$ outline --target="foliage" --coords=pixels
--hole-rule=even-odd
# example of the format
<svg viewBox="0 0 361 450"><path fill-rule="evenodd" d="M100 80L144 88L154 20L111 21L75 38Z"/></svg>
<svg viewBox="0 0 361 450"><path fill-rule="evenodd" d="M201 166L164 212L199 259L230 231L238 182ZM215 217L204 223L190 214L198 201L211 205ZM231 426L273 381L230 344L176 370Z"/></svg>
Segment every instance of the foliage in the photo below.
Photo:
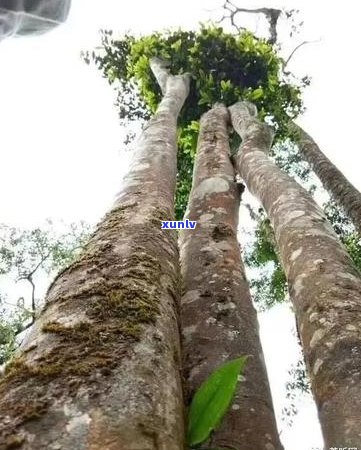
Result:
<svg viewBox="0 0 361 450"><path fill-rule="evenodd" d="M296 144L289 138L277 143L273 146L271 151L271 155L274 161L278 167L286 172L290 175L299 179L303 183L301 184L307 183L310 179L311 170L309 164L303 160L301 155Z"/></svg>
<svg viewBox="0 0 361 450"><path fill-rule="evenodd" d="M189 194L192 186L193 164L196 152L196 148L199 131L199 121L193 121L183 128L179 128L178 135L179 148L177 162L177 181L176 192L175 213L177 219L182 219L187 206Z"/></svg>
<svg viewBox="0 0 361 450"><path fill-rule="evenodd" d="M243 370L248 357L244 356L225 363L214 371L203 383L195 394L190 407L188 422L188 432L187 437L188 443L191 447L195 447L208 439L213 430L219 426L232 401L240 375Z"/></svg>
<svg viewBox="0 0 361 450"><path fill-rule="evenodd" d="M258 213L258 222L257 227L255 232L256 240L255 245L250 253L246 254L245 261L249 266L254 267L259 267L270 261L278 262L278 256L277 256L274 244L274 237L273 230L271 226L270 221L265 215L264 209L259 208Z"/></svg>
<svg viewBox="0 0 361 450"><path fill-rule="evenodd" d="M257 213L252 212L252 218L257 221L255 233L255 242L245 250L245 262L249 268L258 268L257 274L251 277L250 285L255 302L258 304L261 310L265 310L288 299L287 294L287 282L275 246L273 231L269 220L266 216L264 211L261 207ZM360 237L356 232L351 222L333 200L329 200L323 206L326 215L336 233L339 237L357 268L361 271L361 241Z"/></svg>
<svg viewBox="0 0 361 450"><path fill-rule="evenodd" d="M252 218L257 221L254 244L246 249L244 257L248 267L257 269L257 274L251 278L250 287L255 301L261 310L268 309L275 304L285 301L287 293L287 285L286 278L279 259L275 246L274 233L269 220L266 216L263 208L259 208L258 213L251 211Z"/></svg>
<svg viewBox="0 0 361 450"><path fill-rule="evenodd" d="M306 370L305 364L303 358L298 360L297 364L293 365L288 372L290 379L286 384L286 398L289 404L282 409L283 420L285 420L290 427L293 422L293 417L297 414L298 410L296 404L297 395L302 394L311 394L311 389L309 379L307 375Z"/></svg>
<svg viewBox="0 0 361 450"><path fill-rule="evenodd" d="M276 304L288 300L287 292L287 283L283 268L278 264L273 266L264 268L255 276L250 280L250 286L253 298L260 310L264 311L270 308Z"/></svg>
<svg viewBox="0 0 361 450"><path fill-rule="evenodd" d="M342 237L341 239L346 248L346 249L354 263L356 267L360 270L361 270L361 241L360 237L357 233L353 233Z"/></svg>
<svg viewBox="0 0 361 450"><path fill-rule="evenodd" d="M273 46L266 41L255 37L252 33L245 31L237 35L224 32L223 28L212 26L201 26L200 31L169 31L136 38L130 34L115 40L111 31L102 31L101 40L102 48L101 52L83 53L84 60L88 63L92 60L118 92L117 103L121 120L147 120L156 109L161 99L160 89L150 69L150 60L154 55L168 61L171 74L191 73L191 90L179 118L179 129L178 180L176 198L177 219L183 216L191 185L191 178L199 125L199 118L215 103L222 102L227 106L239 100L250 100L256 104L261 118L266 118L274 127L278 141L288 135L288 122L290 117L296 117L302 109L301 94L303 83L295 84L287 83L281 75L282 60L277 54Z"/></svg>
<svg viewBox="0 0 361 450"><path fill-rule="evenodd" d="M12 354L18 346L18 335L33 323L37 308L41 301L37 294L37 286L47 278L69 265L83 246L89 235L89 227L82 222L78 224L72 224L62 232L54 232L52 221L48 221L46 227L26 230L8 226L0 223L0 281L6 286L2 288L3 292L6 287L12 286L8 289L14 292L19 291L18 298L9 301L5 293L0 293L0 364L4 363Z"/></svg>
<svg viewBox="0 0 361 450"><path fill-rule="evenodd" d="M336 233L339 237L341 241L344 245L352 260L355 266L361 271L361 239L354 227L351 221L345 214L337 205L333 199L331 199L326 203L324 205L324 210L326 215L328 219L331 223Z"/></svg>
<svg viewBox="0 0 361 450"><path fill-rule="evenodd" d="M4 224L0 224L0 275L8 274L13 270L18 279L24 278L34 271L39 264L42 263L42 269L48 274L55 270L59 270L70 263L73 259L75 250L80 249L83 245L88 236L89 230L85 223L75 224L71 224L67 231L59 234L53 231L53 223L49 220L45 228L35 228L30 230L26 230L8 226Z"/></svg>
<svg viewBox="0 0 361 450"><path fill-rule="evenodd" d="M18 346L17 337L24 329L26 324L32 317L31 311L24 307L23 299L19 299L14 310L9 311L3 306L4 300L3 297L0 301L1 308L0 311L0 365L9 360L12 355Z"/></svg>

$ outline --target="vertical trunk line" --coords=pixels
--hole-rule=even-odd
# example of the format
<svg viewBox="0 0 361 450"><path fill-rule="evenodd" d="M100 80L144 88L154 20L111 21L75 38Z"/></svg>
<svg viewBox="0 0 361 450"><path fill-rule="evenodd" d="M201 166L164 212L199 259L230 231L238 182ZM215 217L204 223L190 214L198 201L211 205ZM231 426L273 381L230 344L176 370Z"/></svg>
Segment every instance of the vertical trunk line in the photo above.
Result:
<svg viewBox="0 0 361 450"><path fill-rule="evenodd" d="M210 447L240 450L282 450L277 431L271 397L258 330L258 321L251 299L237 239L238 212L240 196L239 188L235 181L234 170L229 157L228 131L229 115L225 106L217 106L202 117L191 193L186 218L197 221L196 230L181 230L180 236L181 271L183 276L184 288L181 305L181 317L183 344L184 375L186 388L186 400L188 404L202 382L221 364L242 355L250 355L244 374L245 380L239 384L233 403L220 428L213 434Z"/></svg>
<svg viewBox="0 0 361 450"><path fill-rule="evenodd" d="M177 116L188 94L189 76L173 76L164 72L165 94L157 112L143 132L134 160L113 208L100 223L79 259L57 277L48 292L45 307L25 343L19 356L9 364L6 374L0 381L0 449L21 448L29 450L184 450L183 403L180 375L180 351L179 326L177 313L179 298L179 258L176 232L161 230L161 220L172 220L174 213L174 194L176 179L176 126Z"/></svg>
<svg viewBox="0 0 361 450"><path fill-rule="evenodd" d="M260 122L256 117L254 107L245 102L240 102L230 108L233 126L242 139L242 144L235 159L235 166L250 190L261 202L268 215L273 226L282 264L286 274L291 298L294 306L306 362L323 432L326 447L361 447L361 334L360 330L361 304L361 280L360 275L321 210L310 195L288 175L280 170L266 155L271 146L272 136L268 126Z"/></svg>

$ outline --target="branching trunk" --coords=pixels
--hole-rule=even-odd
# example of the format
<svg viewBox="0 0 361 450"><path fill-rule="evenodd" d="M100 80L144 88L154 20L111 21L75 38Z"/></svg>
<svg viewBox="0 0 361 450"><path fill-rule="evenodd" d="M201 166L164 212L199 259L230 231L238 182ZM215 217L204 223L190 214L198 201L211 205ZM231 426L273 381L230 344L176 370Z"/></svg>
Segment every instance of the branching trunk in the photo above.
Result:
<svg viewBox="0 0 361 450"><path fill-rule="evenodd" d="M326 447L361 447L361 337L360 328L361 306L361 278L322 212L309 194L290 177L275 166L268 158L266 154L270 147L272 138L269 128L254 117L256 112L252 104L238 103L230 108L233 126L242 138L242 144L235 160L236 168L252 193L258 197L268 214L275 231L275 235L294 306L313 391L317 404Z"/></svg>
<svg viewBox="0 0 361 450"><path fill-rule="evenodd" d="M211 372L225 361L244 355L250 355L245 372L245 380L240 385L232 406L219 430L215 432L208 447L247 450L281 449L275 421L273 407L259 335L256 313L253 307L237 240L238 207L240 194L238 185L234 180L234 170L229 157L228 130L229 114L225 107L217 106L202 117L192 189L186 217L198 222L195 230L182 230L180 238L181 264L184 286L181 308L185 377L188 401Z"/></svg>
<svg viewBox="0 0 361 450"><path fill-rule="evenodd" d="M325 156L311 136L306 133L301 127L292 122L290 126L291 130L296 132L299 149L301 154L310 165L322 183L324 187L338 204L346 213L350 218L359 234L361 235L361 194L346 178L329 159Z"/></svg>
<svg viewBox="0 0 361 450"><path fill-rule="evenodd" d="M152 65L157 78L161 77L161 85L164 97L155 116L150 120L141 137L134 162L113 207L100 224L78 261L60 274L49 289L45 308L37 321L19 356L11 362L0 384L1 449L22 448L28 450L183 450L183 404L179 371L179 343L177 311L179 277L177 239L175 231L161 231L161 220L172 220L176 172L176 119L188 92L188 76L170 76L161 61L153 60Z"/></svg>

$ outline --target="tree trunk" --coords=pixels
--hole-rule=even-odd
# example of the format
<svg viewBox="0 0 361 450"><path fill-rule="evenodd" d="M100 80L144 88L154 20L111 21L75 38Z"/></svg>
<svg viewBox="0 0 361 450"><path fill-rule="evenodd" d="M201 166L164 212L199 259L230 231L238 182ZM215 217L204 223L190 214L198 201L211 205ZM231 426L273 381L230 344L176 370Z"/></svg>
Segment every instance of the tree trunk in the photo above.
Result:
<svg viewBox="0 0 361 450"><path fill-rule="evenodd" d="M192 189L186 218L197 221L196 230L182 230L180 237L181 267L184 283L184 292L181 305L181 319L183 336L184 372L188 403L202 382L221 364L242 355L250 355L245 370L245 380L240 384L231 408L221 426L214 434L209 447L245 450L281 449L261 345L258 332L258 321L251 299L237 240L238 211L240 195L239 186L235 181L234 170L229 157L228 131L229 113L223 105L214 108L202 117Z"/></svg>
<svg viewBox="0 0 361 450"><path fill-rule="evenodd" d="M143 131L134 162L113 207L100 224L78 261L60 274L49 289L44 308L19 356L9 364L6 374L0 383L1 449L17 448L43 450L183 450L183 404L179 371L180 349L177 317L179 282L177 239L176 231L161 231L161 220L173 219L176 172L176 119L189 90L188 76L170 76L159 60L153 60L152 67L164 93L164 97L155 115Z"/></svg>
<svg viewBox="0 0 361 450"><path fill-rule="evenodd" d="M325 188L332 197L351 219L357 231L361 236L361 194L346 178L337 168L322 152L314 140L299 126L292 121L289 128L296 133L297 138L296 140L301 154L311 167L319 178Z"/></svg>
<svg viewBox="0 0 361 450"><path fill-rule="evenodd" d="M361 279L350 258L333 231L322 211L307 192L290 177L274 165L266 156L271 144L272 136L268 127L257 120L255 107L251 104L240 102L230 108L234 128L240 135L243 141L235 160L236 167L252 193L258 197L268 214L274 229L281 260L287 277L290 295L294 306L306 361L324 435L326 447L361 447L361 339L360 328L361 306Z"/></svg>

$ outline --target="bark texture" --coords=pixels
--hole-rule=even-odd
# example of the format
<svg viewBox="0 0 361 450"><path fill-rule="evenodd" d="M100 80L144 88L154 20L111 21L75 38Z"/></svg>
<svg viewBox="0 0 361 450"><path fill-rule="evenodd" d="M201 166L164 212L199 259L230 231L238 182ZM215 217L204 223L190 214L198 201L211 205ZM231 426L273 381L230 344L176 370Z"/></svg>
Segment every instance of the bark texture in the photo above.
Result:
<svg viewBox="0 0 361 450"><path fill-rule="evenodd" d="M19 356L9 364L5 377L0 382L0 450L18 448L35 450L183 450L183 403L179 369L180 365L180 351L177 312L179 297L179 269L176 231L161 230L161 220L172 220L176 174L176 119L188 92L188 76L167 76L160 61L152 61L156 72L163 72L162 90L165 94L157 112L143 131L133 164L113 207L98 226L79 260L59 275L48 291L45 307L36 323Z"/></svg>
<svg viewBox="0 0 361 450"><path fill-rule="evenodd" d="M361 447L361 278L321 210L309 194L290 177L274 165L266 155L271 145L272 135L268 127L257 120L255 106L242 101L230 108L233 126L242 138L242 144L235 159L236 168L253 194L258 197L268 214L274 229L282 263L287 277L290 294L294 307L314 396L317 404L326 447Z"/></svg>
<svg viewBox="0 0 361 450"><path fill-rule="evenodd" d="M186 388L186 402L190 402L191 398L202 382L221 364L242 355L250 355L244 372L245 379L239 386L234 401L221 426L213 435L209 447L239 450L278 450L282 448L277 432L272 402L258 330L256 311L253 307L237 240L237 231L240 190L235 180L234 169L229 157L228 130L229 114L225 106L217 106L202 117L192 188L186 218L197 221L196 230L182 230L180 237L181 267L184 285L181 307L181 317L183 340L183 363Z"/></svg>
<svg viewBox="0 0 361 450"><path fill-rule="evenodd" d="M361 193L353 186L333 163L325 156L311 136L296 124L292 122L289 128L297 133L297 142L301 154L310 165L322 183L324 187L338 204L346 213L350 218L359 234L361 235Z"/></svg>

